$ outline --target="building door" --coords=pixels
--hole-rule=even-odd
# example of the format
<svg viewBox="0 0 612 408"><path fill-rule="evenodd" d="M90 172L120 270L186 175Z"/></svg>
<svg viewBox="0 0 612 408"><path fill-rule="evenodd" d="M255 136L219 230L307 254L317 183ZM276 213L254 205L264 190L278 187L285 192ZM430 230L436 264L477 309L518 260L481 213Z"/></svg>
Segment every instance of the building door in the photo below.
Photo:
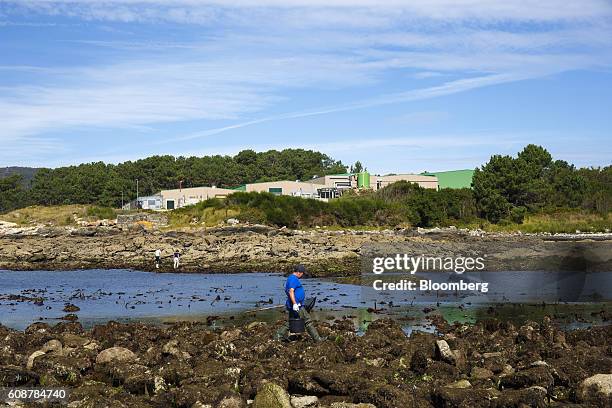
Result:
<svg viewBox="0 0 612 408"><path fill-rule="evenodd" d="M166 203L166 207L168 210L172 210L176 207L175 206L174 200L167 200Z"/></svg>

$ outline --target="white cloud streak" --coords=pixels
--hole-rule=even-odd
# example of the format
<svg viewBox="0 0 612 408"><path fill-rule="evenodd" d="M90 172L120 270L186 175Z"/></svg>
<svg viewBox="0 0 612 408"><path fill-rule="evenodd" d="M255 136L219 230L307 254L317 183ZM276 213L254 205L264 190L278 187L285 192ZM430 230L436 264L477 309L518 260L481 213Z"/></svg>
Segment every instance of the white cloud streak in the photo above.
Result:
<svg viewBox="0 0 612 408"><path fill-rule="evenodd" d="M208 120L212 128L172 139L192 140L263 123L317 116L440 97L485 87L579 69L609 69L612 65L612 22L612 3L604 0L518 0L498 1L476 0L415 0L409 1L341 0L333 2L318 0L239 0L231 3L219 0L49 0L0 1L0 27L25 26L53 28L56 16L115 25L121 29L160 23L176 26L195 25L206 27L206 34L187 40L170 40L161 35L144 42L120 31L106 37L70 38L62 44L92 50L111 49L113 58L99 61L93 66L54 66L12 65L4 58L0 71L24 76L23 82L0 82L0 121L3 125L0 142L10 142L12 150L26 152L33 140L49 133L125 128L155 129L156 125ZM266 114L272 110L279 112L295 91L317 93L369 88L367 94L376 95L375 86L385 83L390 73L438 85L409 87L406 91L359 98L355 101L279 114ZM217 120L235 120L228 126L213 126ZM38 149L57 149L57 144L38 144Z"/></svg>

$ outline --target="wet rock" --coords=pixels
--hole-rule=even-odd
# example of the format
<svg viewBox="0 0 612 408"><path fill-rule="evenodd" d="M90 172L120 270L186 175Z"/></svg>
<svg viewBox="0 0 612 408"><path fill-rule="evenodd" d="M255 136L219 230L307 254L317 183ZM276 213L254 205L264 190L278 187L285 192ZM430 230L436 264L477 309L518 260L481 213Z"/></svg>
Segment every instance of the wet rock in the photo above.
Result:
<svg viewBox="0 0 612 408"><path fill-rule="evenodd" d="M62 350L62 344L59 340L53 339L45 343L41 349L44 352L61 352Z"/></svg>
<svg viewBox="0 0 612 408"><path fill-rule="evenodd" d="M547 395L547 390L541 387L535 386L526 389L516 390L507 390L500 394L496 401L496 406L501 407L529 407L542 408L550 406Z"/></svg>
<svg viewBox="0 0 612 408"><path fill-rule="evenodd" d="M74 322L74 321L78 320L78 316L75 314L70 313L68 314L67 314L60 318L63 320Z"/></svg>
<svg viewBox="0 0 612 408"><path fill-rule="evenodd" d="M32 369L34 364L34 360L38 357L45 355L45 352L41 350L37 350L30 354L27 360L26 367L29 371L30 370Z"/></svg>
<svg viewBox="0 0 612 408"><path fill-rule="evenodd" d="M577 394L579 401L594 404L601 404L601 406L612 406L612 374L597 374L584 380L578 387Z"/></svg>
<svg viewBox="0 0 612 408"><path fill-rule="evenodd" d="M73 304L67 303L63 309L63 311L67 313L71 313L80 311L80 308L77 306Z"/></svg>
<svg viewBox="0 0 612 408"><path fill-rule="evenodd" d="M470 373L470 377L474 379L481 380L488 379L494 376L494 374L491 370L484 368L475 366L471 369Z"/></svg>
<svg viewBox="0 0 612 408"><path fill-rule="evenodd" d="M285 389L276 384L267 381L258 392L253 403L252 408L292 408L289 395Z"/></svg>
<svg viewBox="0 0 612 408"><path fill-rule="evenodd" d="M76 348L85 346L91 342L90 340L84 337L70 333L66 333L62 336L62 340L65 346L70 347Z"/></svg>
<svg viewBox="0 0 612 408"><path fill-rule="evenodd" d="M123 362L130 362L135 360L136 356L133 352L128 349L121 347L112 347L107 349L106 349L99 353L96 358L96 363L101 364Z"/></svg>
<svg viewBox="0 0 612 408"><path fill-rule="evenodd" d="M314 396L291 396L290 399L291 405L292 403L293 408L313 408L317 407L318 403L318 397Z"/></svg>
<svg viewBox="0 0 612 408"><path fill-rule="evenodd" d="M436 356L440 359L449 363L452 364L454 363L454 356L450 347L446 341L447 340L439 340L437 341L436 342Z"/></svg>
<svg viewBox="0 0 612 408"><path fill-rule="evenodd" d="M548 367L542 366L516 372L508 376L502 377L500 381L500 386L507 388L515 388L515 389L535 386L539 386L547 389L553 385L553 377Z"/></svg>
<svg viewBox="0 0 612 408"><path fill-rule="evenodd" d="M217 404L215 408L245 408L246 404L245 400L239 395L234 393L231 393L222 397Z"/></svg>
<svg viewBox="0 0 612 408"><path fill-rule="evenodd" d="M239 329L235 329L231 330L227 330L222 332L220 336L222 340L230 342L238 339L241 335L242 331Z"/></svg>
<svg viewBox="0 0 612 408"><path fill-rule="evenodd" d="M432 399L436 407L471 407L490 406L482 403L497 397L500 393L499 391L491 389L453 388L444 387L444 388L435 389L432 394Z"/></svg>
<svg viewBox="0 0 612 408"><path fill-rule="evenodd" d="M460 380L450 384L446 385L447 388L456 388L463 389L472 387L471 383L467 380L463 379L465 380Z"/></svg>
<svg viewBox="0 0 612 408"><path fill-rule="evenodd" d="M182 359L187 359L191 358L191 355L185 351L181 351L178 346L179 342L175 339L167 343L162 347L162 353L167 355L171 355L177 358Z"/></svg>

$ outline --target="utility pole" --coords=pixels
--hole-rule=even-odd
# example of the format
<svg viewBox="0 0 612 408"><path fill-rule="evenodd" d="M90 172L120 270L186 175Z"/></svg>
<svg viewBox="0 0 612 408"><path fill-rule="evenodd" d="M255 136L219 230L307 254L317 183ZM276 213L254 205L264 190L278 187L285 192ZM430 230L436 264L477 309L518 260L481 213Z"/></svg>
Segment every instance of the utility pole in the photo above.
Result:
<svg viewBox="0 0 612 408"><path fill-rule="evenodd" d="M124 193L122 189L121 202L121 208L123 211L124 203Z"/></svg>
<svg viewBox="0 0 612 408"><path fill-rule="evenodd" d="M138 183L138 179L136 179L136 206L138 210L139 208L139 198Z"/></svg>

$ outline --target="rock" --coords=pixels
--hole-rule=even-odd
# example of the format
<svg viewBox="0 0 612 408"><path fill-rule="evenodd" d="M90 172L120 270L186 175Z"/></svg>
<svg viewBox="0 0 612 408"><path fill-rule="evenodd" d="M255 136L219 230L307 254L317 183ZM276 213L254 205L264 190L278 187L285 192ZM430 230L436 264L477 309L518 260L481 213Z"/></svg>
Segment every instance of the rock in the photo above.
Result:
<svg viewBox="0 0 612 408"><path fill-rule="evenodd" d="M162 353L173 356L180 359L187 359L191 358L191 356L188 352L182 351L178 348L178 340L174 339L167 343L162 347Z"/></svg>
<svg viewBox="0 0 612 408"><path fill-rule="evenodd" d="M257 393L252 408L292 408L290 397L286 390L276 384L270 382L266 382Z"/></svg>
<svg viewBox="0 0 612 408"><path fill-rule="evenodd" d="M63 309L63 311L67 313L71 313L75 312L80 311L80 308L77 306L73 304L67 303Z"/></svg>
<svg viewBox="0 0 612 408"><path fill-rule="evenodd" d="M100 364L122 362L131 362L135 360L136 356L133 352L128 349L121 347L112 347L104 350L99 353L96 358L96 364Z"/></svg>
<svg viewBox="0 0 612 408"><path fill-rule="evenodd" d="M231 330L223 331L220 336L221 340L227 341L229 342L233 341L237 339L241 336L241 330L239 329L235 329Z"/></svg>
<svg viewBox="0 0 612 408"><path fill-rule="evenodd" d="M500 352L492 352L488 353L483 353L482 356L485 359L493 358L497 357L501 357L502 355L502 353Z"/></svg>
<svg viewBox="0 0 612 408"><path fill-rule="evenodd" d="M247 406L245 402L240 395L235 394L231 394L226 396L222 398L216 406L216 408L243 408Z"/></svg>
<svg viewBox="0 0 612 408"><path fill-rule="evenodd" d="M473 366L470 373L470 377L474 379L480 379L478 380L487 379L493 377L494 373L490 370L485 368L475 366L474 368Z"/></svg>
<svg viewBox="0 0 612 408"><path fill-rule="evenodd" d="M36 358L45 354L45 352L41 350L36 350L38 351L33 352L28 358L26 365L26 369L29 370L33 369L34 361Z"/></svg>
<svg viewBox="0 0 612 408"><path fill-rule="evenodd" d="M59 340L53 339L51 340L50 340L44 344L41 350L45 353L48 352L61 352L62 350L62 344Z"/></svg>
<svg viewBox="0 0 612 408"><path fill-rule="evenodd" d="M331 404L330 408L376 408L376 406L372 404L366 403L359 403L359 404L343 402L335 402Z"/></svg>
<svg viewBox="0 0 612 408"><path fill-rule="evenodd" d="M500 386L503 387L519 389L534 386L539 386L547 389L553 385L554 380L552 375L550 372L548 367L544 366L540 366L538 367L530 368L526 370L519 371L511 375L502 377L500 381Z"/></svg>
<svg viewBox="0 0 612 408"><path fill-rule="evenodd" d="M290 400L293 407L296 408L313 408L317 406L318 404L318 397L314 396L291 396Z"/></svg>
<svg viewBox="0 0 612 408"><path fill-rule="evenodd" d="M612 400L612 374L597 374L584 380L579 386L577 392L577 396L580 402L595 404L602 406L611 406Z"/></svg>
<svg viewBox="0 0 612 408"><path fill-rule="evenodd" d="M90 340L86 338L76 335L72 333L65 333L62 337L63 342L66 347L71 347L75 348L82 347L90 343Z"/></svg>
<svg viewBox="0 0 612 408"><path fill-rule="evenodd" d="M381 367L384 365L385 361L384 359L379 357L380 358L370 359L364 359L364 361L366 364L367 365L375 367Z"/></svg>
<svg viewBox="0 0 612 408"><path fill-rule="evenodd" d="M450 384L446 385L447 388L450 388L463 389L472 387L471 383L467 380L463 379L465 380L460 380Z"/></svg>
<svg viewBox="0 0 612 408"><path fill-rule="evenodd" d="M454 362L454 356L448 344L445 340L440 340L436 341L436 355L442 360L449 363L453 364Z"/></svg>

